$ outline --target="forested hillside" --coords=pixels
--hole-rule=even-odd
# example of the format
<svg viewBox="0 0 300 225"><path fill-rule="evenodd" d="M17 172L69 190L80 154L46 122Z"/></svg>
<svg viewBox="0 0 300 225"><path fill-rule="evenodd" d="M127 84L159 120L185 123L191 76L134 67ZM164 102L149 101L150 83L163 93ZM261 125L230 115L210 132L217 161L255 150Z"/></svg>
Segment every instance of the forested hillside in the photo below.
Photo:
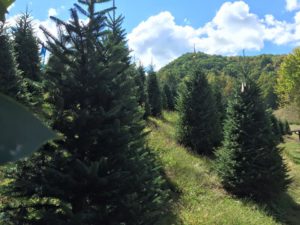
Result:
<svg viewBox="0 0 300 225"><path fill-rule="evenodd" d="M212 80L219 81L218 83L224 87L226 92L229 91L233 79L240 77L243 70L252 78L257 81L258 84L261 88L262 94L269 107L274 108L278 106L277 96L274 92L274 88L276 83L277 75L280 66L284 58L284 55L263 55L247 57L240 56L234 57L228 57L216 55L210 55L200 52L198 53L188 53L183 55L167 65L158 72L159 78L163 83L167 83L175 93L179 84L185 76L186 77L195 66L199 66L207 75Z"/></svg>

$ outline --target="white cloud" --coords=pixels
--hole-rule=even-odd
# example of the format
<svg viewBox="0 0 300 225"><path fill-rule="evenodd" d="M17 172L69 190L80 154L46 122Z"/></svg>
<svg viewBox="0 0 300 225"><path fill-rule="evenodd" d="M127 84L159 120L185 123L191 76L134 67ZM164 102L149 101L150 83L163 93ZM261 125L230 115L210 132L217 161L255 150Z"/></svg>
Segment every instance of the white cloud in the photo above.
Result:
<svg viewBox="0 0 300 225"><path fill-rule="evenodd" d="M299 0L286 0L286 8L288 11L292 11L296 10L300 8L300 4Z"/></svg>
<svg viewBox="0 0 300 225"><path fill-rule="evenodd" d="M258 51L262 49L266 41L272 42L277 45L297 45L300 41L300 12L296 13L293 22L289 22L276 20L273 15L267 15L263 18L259 18L256 14L251 13L249 6L243 1L238 1L234 2L226 2L220 8L213 19L202 27L196 28L188 25L182 26L176 24L174 16L169 12L162 12L157 15L153 16L142 22L128 34L128 43L131 50L133 50L133 55L145 65L148 65L153 62L157 70L174 59L187 52L192 52L195 44L197 51L201 51L210 54L233 55L237 55L243 50L253 51Z"/></svg>
<svg viewBox="0 0 300 225"><path fill-rule="evenodd" d="M52 8L51 7L48 11L48 17L53 16L57 16L58 14L56 9Z"/></svg>
<svg viewBox="0 0 300 225"><path fill-rule="evenodd" d="M259 50L264 47L263 36L264 32L264 28L259 19L255 14L250 13L249 7L246 3L242 1L238 1L233 3L229 2L224 3L219 10L216 15L211 22L207 23L203 28L200 28L202 34L203 35L196 39L196 45L198 49L207 53L214 54L235 55L243 49L252 50Z"/></svg>
<svg viewBox="0 0 300 225"><path fill-rule="evenodd" d="M181 53L192 49L193 43L193 38L198 36L198 31L193 28L189 26L179 26L175 24L174 17L168 12L163 12L155 16L151 17L146 21L144 21L137 26L128 36L128 45L134 52L133 54L137 56L139 60L141 60L144 65L149 65L152 61L154 65L160 67L179 56Z"/></svg>
<svg viewBox="0 0 300 225"><path fill-rule="evenodd" d="M233 2L235 3L228 2L224 3L211 22L200 28L194 28L188 25L182 26L176 24L175 19L170 12L163 12L157 15L153 16L139 24L128 36L129 46L133 51L133 53L143 64L147 65L153 62L158 69L177 57L186 52L191 52L195 45L197 50L212 54L236 55L241 49L256 50L260 50L263 46L264 28L259 19L255 14L250 13L249 7L244 1Z"/></svg>

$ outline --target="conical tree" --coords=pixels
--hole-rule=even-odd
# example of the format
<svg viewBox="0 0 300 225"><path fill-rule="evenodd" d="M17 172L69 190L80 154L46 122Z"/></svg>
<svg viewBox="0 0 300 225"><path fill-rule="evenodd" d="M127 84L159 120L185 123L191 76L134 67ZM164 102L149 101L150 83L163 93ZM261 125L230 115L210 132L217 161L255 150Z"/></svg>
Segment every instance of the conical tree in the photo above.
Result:
<svg viewBox="0 0 300 225"><path fill-rule="evenodd" d="M160 88L158 82L156 72L155 74L154 70L152 66L148 72L147 90L148 92L148 99L151 111L151 115L156 117L161 115L163 106L162 103L162 96Z"/></svg>
<svg viewBox="0 0 300 225"><path fill-rule="evenodd" d="M43 97L43 88L41 76L39 50L37 38L34 36L33 20L28 12L25 12L18 18L15 27L12 28L12 32L14 41L14 50L16 54L16 60L18 65L18 69L22 72L22 81L24 88L23 98L26 105L27 106L36 112L38 112L41 110L41 106L43 102L42 95Z"/></svg>
<svg viewBox="0 0 300 225"><path fill-rule="evenodd" d="M39 49L37 39L34 34L34 31L32 19L29 13L25 11L17 20L16 26L12 28L13 32L14 44L14 49L16 53L16 58L18 65L19 69L23 72L23 76L31 80L36 81L40 80L40 64Z"/></svg>
<svg viewBox="0 0 300 225"><path fill-rule="evenodd" d="M148 99L147 86L146 79L146 75L144 67L141 65L140 65L134 70L136 70L135 77L135 81L137 88L137 95L138 103L142 108L144 111L143 119L147 119L148 116L150 116L150 107Z"/></svg>
<svg viewBox="0 0 300 225"><path fill-rule="evenodd" d="M21 80L21 76L20 72L17 68L17 64L15 59L15 55L13 49L12 44L9 38L8 34L6 34L4 30L0 35L0 88L0 92L18 100L21 98L22 89Z"/></svg>
<svg viewBox="0 0 300 225"><path fill-rule="evenodd" d="M135 94L136 87L132 76L128 75L127 70L130 65L129 51L126 46L125 34L121 27L123 18L108 14L113 8L95 12L96 3L108 2L93 0L78 1L87 7L87 11L79 5L75 5L75 9L71 9L71 20L67 22L52 18L67 33L62 33L59 40L44 29L48 39L48 47L53 54L52 65L48 69L51 74L56 74L52 69L60 68L58 72L62 78L58 83L59 90L54 90L61 98L61 102L55 106L53 127L65 136L53 146L46 146L45 151L41 151L41 155L47 152L48 156L40 157L39 164L28 163L19 174L15 175L15 181L11 183L8 192L22 199L22 203L7 208L6 219L17 224L84 224L88 225L105 224L154 224L164 211L163 207L167 198L163 180L154 158L145 145L144 125ZM90 18L87 24L80 22L78 11Z"/></svg>
<svg viewBox="0 0 300 225"><path fill-rule="evenodd" d="M199 153L212 154L213 150L220 142L220 127L218 113L212 91L204 74L200 69L196 69L190 77L184 81L179 90L179 95L177 101L177 109L179 113L179 119L177 128L178 140L181 143L189 147L193 150Z"/></svg>
<svg viewBox="0 0 300 225"><path fill-rule="evenodd" d="M138 97L138 101L139 105L144 107L146 100L146 76L144 67L141 64L137 69L137 73L135 77L135 81L138 89L137 91Z"/></svg>
<svg viewBox="0 0 300 225"><path fill-rule="evenodd" d="M273 133L270 118L264 109L264 105L261 99L259 89L254 82L248 81L242 84L242 88L237 86L227 108L227 114L224 126L224 139L222 148L217 153L217 170L225 189L238 196L243 197L249 197L259 201L270 199L286 190L289 183L286 167L280 154L281 150L277 148L277 139Z"/></svg>
<svg viewBox="0 0 300 225"><path fill-rule="evenodd" d="M174 98L173 94L169 86L170 85L165 84L163 88L166 98L167 109L169 110L173 110L175 109Z"/></svg>
<svg viewBox="0 0 300 225"><path fill-rule="evenodd" d="M20 73L17 69L17 64L15 58L15 53L14 55L12 44L7 33L6 34L5 14L7 11L6 9L2 9L5 11L1 12L0 23L0 47L1 45L0 52L0 92L9 96L15 99L18 99L20 95Z"/></svg>

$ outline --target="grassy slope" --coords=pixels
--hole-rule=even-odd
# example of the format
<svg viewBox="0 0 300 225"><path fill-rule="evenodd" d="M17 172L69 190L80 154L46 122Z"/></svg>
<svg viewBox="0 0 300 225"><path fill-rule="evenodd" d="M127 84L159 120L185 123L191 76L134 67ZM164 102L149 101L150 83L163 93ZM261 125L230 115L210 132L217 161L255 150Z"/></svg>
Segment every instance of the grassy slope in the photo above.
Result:
<svg viewBox="0 0 300 225"><path fill-rule="evenodd" d="M203 157L196 156L189 152L183 147L176 143L175 138L175 123L178 116L174 113L164 113L164 119L162 120L151 118L148 126L152 131L149 137L149 145L158 155L162 162L168 178L175 186L179 191L178 196L174 198L173 211L177 218L169 221L162 222L162 224L208 225L213 224L218 224L222 225L227 224L231 225L244 224L262 225L279 224L260 207L253 203L236 199L230 196L223 190L217 177L213 171L211 160Z"/></svg>
<svg viewBox="0 0 300 225"><path fill-rule="evenodd" d="M285 138L285 143L281 144L284 149L284 156L288 165L290 170L290 174L293 181L291 184L287 194L285 198L283 198L279 201L278 208L281 210L283 215L288 223L298 225L300 224L300 144L299 140L298 135L294 134L293 136L289 136ZM291 128L294 129L300 129L300 125L292 125Z"/></svg>

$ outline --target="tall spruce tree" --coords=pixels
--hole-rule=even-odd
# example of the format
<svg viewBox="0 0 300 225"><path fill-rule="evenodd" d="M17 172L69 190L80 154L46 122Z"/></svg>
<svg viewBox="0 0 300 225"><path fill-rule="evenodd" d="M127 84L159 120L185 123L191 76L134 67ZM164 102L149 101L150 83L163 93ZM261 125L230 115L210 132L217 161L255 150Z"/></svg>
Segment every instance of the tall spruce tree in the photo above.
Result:
<svg viewBox="0 0 300 225"><path fill-rule="evenodd" d="M157 76L152 66L148 72L147 88L148 94L148 100L149 102L151 115L156 117L161 115L162 113L163 104L162 101L162 96L160 88L158 83Z"/></svg>
<svg viewBox="0 0 300 225"><path fill-rule="evenodd" d="M30 15L27 11L21 15L17 20L16 26L12 28L13 32L14 44L14 49L16 53L16 58L18 65L19 69L23 72L23 76L31 80L36 81L40 80L40 65L39 48L37 39L34 34L33 22Z"/></svg>
<svg viewBox="0 0 300 225"><path fill-rule="evenodd" d="M135 81L137 86L137 95L138 103L142 108L144 111L143 119L147 119L148 116L150 116L150 107L148 98L146 78L145 68L141 65L139 65L137 69L136 67Z"/></svg>
<svg viewBox="0 0 300 225"><path fill-rule="evenodd" d="M0 92L18 100L21 98L22 93L22 89L21 76L20 72L17 68L17 65L14 52L13 50L12 43L9 38L8 34L3 29L0 34L0 88Z"/></svg>
<svg viewBox="0 0 300 225"><path fill-rule="evenodd" d="M138 96L138 101L139 105L144 107L145 106L146 98L146 76L144 67L141 64L137 69L137 73L135 78L136 84L138 88L137 92Z"/></svg>
<svg viewBox="0 0 300 225"><path fill-rule="evenodd" d="M216 167L225 189L238 196L245 197L249 197L259 201L271 199L282 192L285 191L289 183L286 167L280 154L281 150L277 146L277 139L272 131L271 121L264 108L261 98L259 89L254 82L247 80L246 85L243 81L242 88L237 86L227 108L227 114L224 126L224 136L223 147L217 153L217 162Z"/></svg>
<svg viewBox="0 0 300 225"><path fill-rule="evenodd" d="M113 8L95 12L96 4L108 1L88 0L78 1L87 7L87 11L77 3L71 11L71 20L67 22L51 17L65 31L58 40L43 27L48 39L48 47L53 55L47 72L53 75L59 72L58 89L53 90L60 101L55 107L53 127L65 136L53 146L49 145L42 150L36 164L30 161L26 164L23 163L19 173L14 175L15 181L9 185L7 193L22 201L6 207L5 217L8 224L83 224L87 225L108 224L155 224L164 211L165 202L167 195L164 186L164 181L161 176L154 158L145 145L144 125L135 94L134 78L126 72L130 65L129 51L126 46L125 34L121 26L123 18L108 14ZM81 23L79 18L78 11L89 18L88 24ZM50 82L56 83L56 78Z"/></svg>
<svg viewBox="0 0 300 225"><path fill-rule="evenodd" d="M189 147L193 150L199 153L212 154L213 150L220 142L220 126L218 112L216 106L214 97L205 75L202 71L197 68L189 78L184 81L179 90L179 95L177 101L177 109L179 112L179 119L177 128L178 138L179 142Z"/></svg>
<svg viewBox="0 0 300 225"><path fill-rule="evenodd" d="M164 92L166 97L166 103L167 107L165 107L169 110L173 110L175 109L174 98L173 94L169 86L170 85L165 84L163 87Z"/></svg>
<svg viewBox="0 0 300 225"><path fill-rule="evenodd" d="M37 39L34 34L33 21L30 14L26 10L17 20L16 26L12 28L12 32L14 41L14 50L16 54L16 60L18 65L18 69L22 72L22 81L24 89L23 94L23 103L32 110L40 114L41 108L43 101L43 88L41 76L40 65L39 48Z"/></svg>

